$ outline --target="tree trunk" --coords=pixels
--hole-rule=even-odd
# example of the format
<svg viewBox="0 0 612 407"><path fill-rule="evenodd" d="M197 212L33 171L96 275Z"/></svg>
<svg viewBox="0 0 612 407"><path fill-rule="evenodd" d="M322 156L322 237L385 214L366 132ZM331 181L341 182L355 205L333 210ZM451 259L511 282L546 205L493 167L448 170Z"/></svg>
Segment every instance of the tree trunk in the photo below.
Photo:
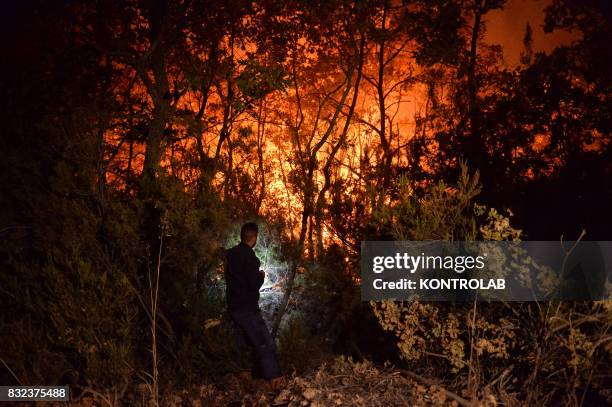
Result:
<svg viewBox="0 0 612 407"><path fill-rule="evenodd" d="M346 139L350 125L356 106L358 98L360 85L363 70L365 41L366 37L362 34L359 49L357 75L355 83L353 96L341 135L329 155L323 170L324 178L324 184L319 193L316 202L315 209L315 213L317 229L317 251L319 255L324 251L322 232L323 227L322 222L325 201L325 197L331 186L331 165L337 153Z"/></svg>
<svg viewBox="0 0 612 407"><path fill-rule="evenodd" d="M381 24L381 28L382 34L379 43L378 64L377 96L379 107L380 123L379 132L380 140L383 153L382 162L379 164L382 170L381 179L381 187L378 200L381 205L383 202L391 181L391 173L392 155L390 141L387 137L387 133L386 122L387 118L385 101L384 82L385 54L385 48L386 40L384 35L386 34L387 4L383 5L383 12Z"/></svg>
<svg viewBox="0 0 612 407"><path fill-rule="evenodd" d="M473 165L478 169L482 171L481 167L484 161L481 135L479 129L479 113L477 103L477 94L478 90L476 76L477 54L478 37L480 33L481 21L484 10L483 0L477 0L474 12L474 24L472 30L467 77L468 87L468 113L470 121L470 138L468 142L469 147L468 152L469 156L473 158Z"/></svg>
<svg viewBox="0 0 612 407"><path fill-rule="evenodd" d="M305 242L309 218L313 215L314 209L313 205L314 193L314 174L317 164L317 154L331 135L334 129L347 97L352 87L352 78L355 66L352 63L347 73L347 84L344 90L333 115L325 132L319 141L314 147L310 149L305 182L304 195L304 205L302 213L300 233L297 248L297 257L293 263L288 274L285 292L273 324L272 331L273 336L276 336L290 299L296 274L303 258ZM296 135L296 141L300 136Z"/></svg>
<svg viewBox="0 0 612 407"><path fill-rule="evenodd" d="M147 199L152 197L157 189L157 175L159 171L162 152L162 143L165 129L170 111L170 95L168 78L165 69L166 47L163 36L165 19L166 3L162 1L154 1L149 4L149 13L148 18L150 26L151 53L149 66L138 66L138 73L153 101L153 118L150 124L146 138L145 156L142 174L141 194L143 198ZM148 67L153 72L153 82L149 76Z"/></svg>
<svg viewBox="0 0 612 407"><path fill-rule="evenodd" d="M257 200L255 211L258 216L259 214L266 191L266 183L264 163L264 141L266 118L264 111L265 97L260 102L258 118L257 135L258 170L260 179L260 189Z"/></svg>

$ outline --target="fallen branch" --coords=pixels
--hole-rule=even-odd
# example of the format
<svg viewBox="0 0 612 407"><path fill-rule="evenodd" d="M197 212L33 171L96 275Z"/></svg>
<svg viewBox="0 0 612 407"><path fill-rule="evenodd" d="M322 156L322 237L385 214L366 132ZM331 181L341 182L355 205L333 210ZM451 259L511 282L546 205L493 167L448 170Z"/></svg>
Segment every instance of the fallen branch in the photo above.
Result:
<svg viewBox="0 0 612 407"><path fill-rule="evenodd" d="M486 387L490 387L494 385L496 383L501 380L507 375L514 369L514 365L512 364L507 368L495 379L485 386Z"/></svg>
<svg viewBox="0 0 612 407"><path fill-rule="evenodd" d="M450 391L442 387L438 384L431 380L417 374L413 372L403 369L398 369L398 371L405 375L409 377L417 380L425 384L438 387L446 396L456 401L461 405L465 407L472 407L472 403L453 392Z"/></svg>
<svg viewBox="0 0 612 407"><path fill-rule="evenodd" d="M19 379L17 376L4 360L1 357L0 360L9 372L15 379L19 384L19 385L23 386L23 384Z"/></svg>

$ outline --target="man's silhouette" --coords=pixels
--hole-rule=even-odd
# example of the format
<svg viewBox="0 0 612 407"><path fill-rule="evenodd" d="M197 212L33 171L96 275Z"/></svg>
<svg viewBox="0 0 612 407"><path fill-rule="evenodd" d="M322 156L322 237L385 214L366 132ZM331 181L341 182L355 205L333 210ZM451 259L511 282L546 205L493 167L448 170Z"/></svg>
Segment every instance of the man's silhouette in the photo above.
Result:
<svg viewBox="0 0 612 407"><path fill-rule="evenodd" d="M253 370L253 375L271 381L272 387L277 386L281 373L277 358L275 342L270 333L261 315L258 303L259 299L259 290L264 281L265 273L259 269L260 261L254 253L253 248L257 242L258 228L255 223L245 223L241 229L241 242L236 246L228 250L225 273L226 285L226 296L229 314L231 318L242 330L255 354L255 366Z"/></svg>

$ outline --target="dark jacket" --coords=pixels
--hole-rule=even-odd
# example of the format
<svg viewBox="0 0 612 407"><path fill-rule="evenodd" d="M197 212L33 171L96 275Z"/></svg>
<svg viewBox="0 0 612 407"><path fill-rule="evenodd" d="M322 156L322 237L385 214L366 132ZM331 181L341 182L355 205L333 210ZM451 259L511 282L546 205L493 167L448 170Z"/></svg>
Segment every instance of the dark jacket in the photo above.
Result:
<svg viewBox="0 0 612 407"><path fill-rule="evenodd" d="M256 256L252 248L246 244L242 242L227 251L226 265L225 269L226 291L226 298L229 312L252 311L258 311L259 291L264 281L264 275L259 271L260 261Z"/></svg>

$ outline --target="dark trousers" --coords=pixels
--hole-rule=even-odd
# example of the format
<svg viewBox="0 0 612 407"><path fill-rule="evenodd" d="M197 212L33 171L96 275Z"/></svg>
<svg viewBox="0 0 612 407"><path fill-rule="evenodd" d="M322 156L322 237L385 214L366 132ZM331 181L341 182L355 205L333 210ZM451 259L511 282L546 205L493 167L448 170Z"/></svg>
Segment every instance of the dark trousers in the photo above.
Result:
<svg viewBox="0 0 612 407"><path fill-rule="evenodd" d="M267 379L271 379L282 376L278 362L276 351L276 345L262 317L260 312L230 312L231 318L240 328L244 334L248 343L253 348L255 359L255 365L253 371L253 376Z"/></svg>

